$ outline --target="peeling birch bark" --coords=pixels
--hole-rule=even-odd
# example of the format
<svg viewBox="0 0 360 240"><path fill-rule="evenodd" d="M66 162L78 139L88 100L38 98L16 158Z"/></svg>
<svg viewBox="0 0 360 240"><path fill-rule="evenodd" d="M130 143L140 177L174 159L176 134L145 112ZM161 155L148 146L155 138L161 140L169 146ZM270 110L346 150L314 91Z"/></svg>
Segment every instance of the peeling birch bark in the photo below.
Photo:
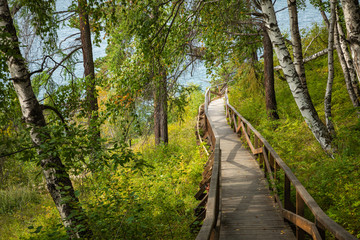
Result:
<svg viewBox="0 0 360 240"><path fill-rule="evenodd" d="M331 154L333 150L331 144L331 137L324 124L320 119L314 107L310 97L306 90L303 87L299 77L296 71L289 52L287 48L277 23L276 17L273 5L271 0L261 0L260 3L266 28L282 68L290 89L298 107L308 126L321 146L327 153Z"/></svg>

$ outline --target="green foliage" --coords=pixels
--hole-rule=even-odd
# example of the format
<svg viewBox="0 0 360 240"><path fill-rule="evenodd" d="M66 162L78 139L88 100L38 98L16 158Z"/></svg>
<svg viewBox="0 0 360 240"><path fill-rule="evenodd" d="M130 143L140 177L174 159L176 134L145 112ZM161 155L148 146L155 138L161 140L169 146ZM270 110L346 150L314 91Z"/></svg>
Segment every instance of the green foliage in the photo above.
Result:
<svg viewBox="0 0 360 240"><path fill-rule="evenodd" d="M301 182L322 208L326 211L329 216L347 229L355 236L360 237L360 225L359 221L360 205L359 191L360 173L359 161L360 151L360 127L356 111L352 105L347 92L341 69L335 54L335 76L333 89L332 112L337 134L333 142L338 149L334 159L328 157L323 152L301 116L286 82L277 78L275 83L276 95L280 120L272 121L266 117L265 103L261 85L256 85L257 81L254 75L248 74L243 75L239 74L234 77L236 81L230 89L230 102L243 116L249 120L260 133L264 136L295 174ZM305 65L307 81L309 92L320 117L324 116L323 104L327 77L327 59L325 55ZM326 43L320 39L326 39L326 33L323 28L315 25L302 39L307 43L317 36L315 42L308 50L310 55L326 47ZM241 70L246 71L243 64Z"/></svg>
<svg viewBox="0 0 360 240"><path fill-rule="evenodd" d="M105 162L99 161L97 167L91 168L93 173L86 173L84 165L89 163L85 159L81 159L80 151L86 156L84 149L80 150L76 142L86 145L86 135L80 131L74 133L73 126L69 125L70 132L77 136L70 144L62 145L62 142L70 141L61 124L50 127L55 141L47 144L58 144L57 149L65 163L70 169L83 170L75 174L73 180L75 188L88 217L88 221L94 234L93 239L193 239L194 235L190 231L189 226L194 219L193 210L197 203L193 196L197 190L198 183L201 179L202 165L207 160L200 156L200 152L195 139L194 132L195 118L198 106L203 102L203 94L199 91L195 91L186 99L185 110L182 116L183 122L175 122L169 125L169 136L171 140L168 146L162 145L154 149L152 139L137 139L137 143L131 151L124 151L125 146L120 146L113 143L103 143L111 146L113 154ZM36 193L39 199L31 198L21 209L13 208L11 215L0 214L0 233L8 239L68 239L57 211L50 198ZM50 145L43 148L51 149ZM1 225L5 220L6 224ZM9 233L8 229L13 229ZM58 130L53 129L57 126Z"/></svg>
<svg viewBox="0 0 360 240"><path fill-rule="evenodd" d="M193 132L194 116L193 107L201 102L202 98L200 94L196 94L190 103L191 109L187 107L183 122L170 124L169 129L170 142L167 146L163 145L153 148L153 141L139 141L135 147L141 154L141 158L145 164L141 169L135 167L134 162L127 163L124 168L120 168L115 171L104 171L87 180L81 189L82 195L86 203L95 239L111 238L138 239L191 239L195 236L190 234L189 225L194 219L192 210L196 203L193 197L196 191L197 184L201 177L202 166L201 161L206 161L199 156L199 150L196 144Z"/></svg>

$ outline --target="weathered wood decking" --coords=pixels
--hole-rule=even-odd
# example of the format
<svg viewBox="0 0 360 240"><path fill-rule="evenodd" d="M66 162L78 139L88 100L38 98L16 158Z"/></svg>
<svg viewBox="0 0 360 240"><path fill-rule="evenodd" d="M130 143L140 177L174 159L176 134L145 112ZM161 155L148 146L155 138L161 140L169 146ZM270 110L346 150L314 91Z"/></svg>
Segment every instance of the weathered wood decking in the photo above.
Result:
<svg viewBox="0 0 360 240"><path fill-rule="evenodd" d="M228 240L235 239L295 239L290 227L285 223L274 205L263 173L253 157L241 144L238 137L226 122L224 106L224 99L219 99L212 102L209 107L209 114L220 137L220 147L222 151L221 162L221 216L220 239Z"/></svg>

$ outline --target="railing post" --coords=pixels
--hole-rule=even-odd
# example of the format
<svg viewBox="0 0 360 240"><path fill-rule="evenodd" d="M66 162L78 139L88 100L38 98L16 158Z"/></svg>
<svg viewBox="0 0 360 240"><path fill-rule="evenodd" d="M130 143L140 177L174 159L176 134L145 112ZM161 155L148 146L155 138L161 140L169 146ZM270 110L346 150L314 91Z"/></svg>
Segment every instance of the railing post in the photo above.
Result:
<svg viewBox="0 0 360 240"><path fill-rule="evenodd" d="M263 165L264 175L265 179L267 176L267 168L265 158L266 155L267 160L270 158L268 158L269 154L269 152L266 148L264 152L263 151L264 157ZM268 161L266 161L268 162L270 161Z"/></svg>
<svg viewBox="0 0 360 240"><path fill-rule="evenodd" d="M286 210L293 211L292 207L291 198L291 188L290 181L286 174L284 176L284 207Z"/></svg>
<svg viewBox="0 0 360 240"><path fill-rule="evenodd" d="M270 152L269 156L268 160L269 158L270 169L274 170L275 168L274 164L275 166L275 162L274 158Z"/></svg>
<svg viewBox="0 0 360 240"><path fill-rule="evenodd" d="M264 168L264 164L265 160L264 162L264 156L267 152L267 150L265 146L261 149L263 149L263 151L260 155L260 160L259 164L261 168Z"/></svg>
<svg viewBox="0 0 360 240"><path fill-rule="evenodd" d="M254 148L257 149L258 147L258 138L256 134L254 136Z"/></svg>
<svg viewBox="0 0 360 240"><path fill-rule="evenodd" d="M302 217L304 216L304 201L298 192L296 192L296 214ZM296 227L296 236L297 240L304 240L305 238L305 233L300 227Z"/></svg>
<svg viewBox="0 0 360 240"><path fill-rule="evenodd" d="M315 224L320 235L322 240L325 240L326 239L326 235L323 225L321 224L316 220L315 219Z"/></svg>
<svg viewBox="0 0 360 240"><path fill-rule="evenodd" d="M233 131L236 132L237 127L236 114L233 114L234 127Z"/></svg>

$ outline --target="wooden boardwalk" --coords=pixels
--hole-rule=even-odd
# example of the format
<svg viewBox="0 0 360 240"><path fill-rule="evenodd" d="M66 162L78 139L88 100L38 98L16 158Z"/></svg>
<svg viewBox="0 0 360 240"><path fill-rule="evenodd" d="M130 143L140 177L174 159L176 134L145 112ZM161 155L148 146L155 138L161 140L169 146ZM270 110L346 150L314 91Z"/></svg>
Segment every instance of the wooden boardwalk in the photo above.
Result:
<svg viewBox="0 0 360 240"><path fill-rule="evenodd" d="M272 198L268 189L268 185L261 170L252 155L241 144L238 137L226 122L224 104L224 99L219 99L212 102L209 106L209 114L215 126L217 132L220 137L221 159L221 209L222 213L221 216L220 239L228 240L235 239L248 239L252 240L259 239L296 239L289 226L284 221L274 204Z"/></svg>

